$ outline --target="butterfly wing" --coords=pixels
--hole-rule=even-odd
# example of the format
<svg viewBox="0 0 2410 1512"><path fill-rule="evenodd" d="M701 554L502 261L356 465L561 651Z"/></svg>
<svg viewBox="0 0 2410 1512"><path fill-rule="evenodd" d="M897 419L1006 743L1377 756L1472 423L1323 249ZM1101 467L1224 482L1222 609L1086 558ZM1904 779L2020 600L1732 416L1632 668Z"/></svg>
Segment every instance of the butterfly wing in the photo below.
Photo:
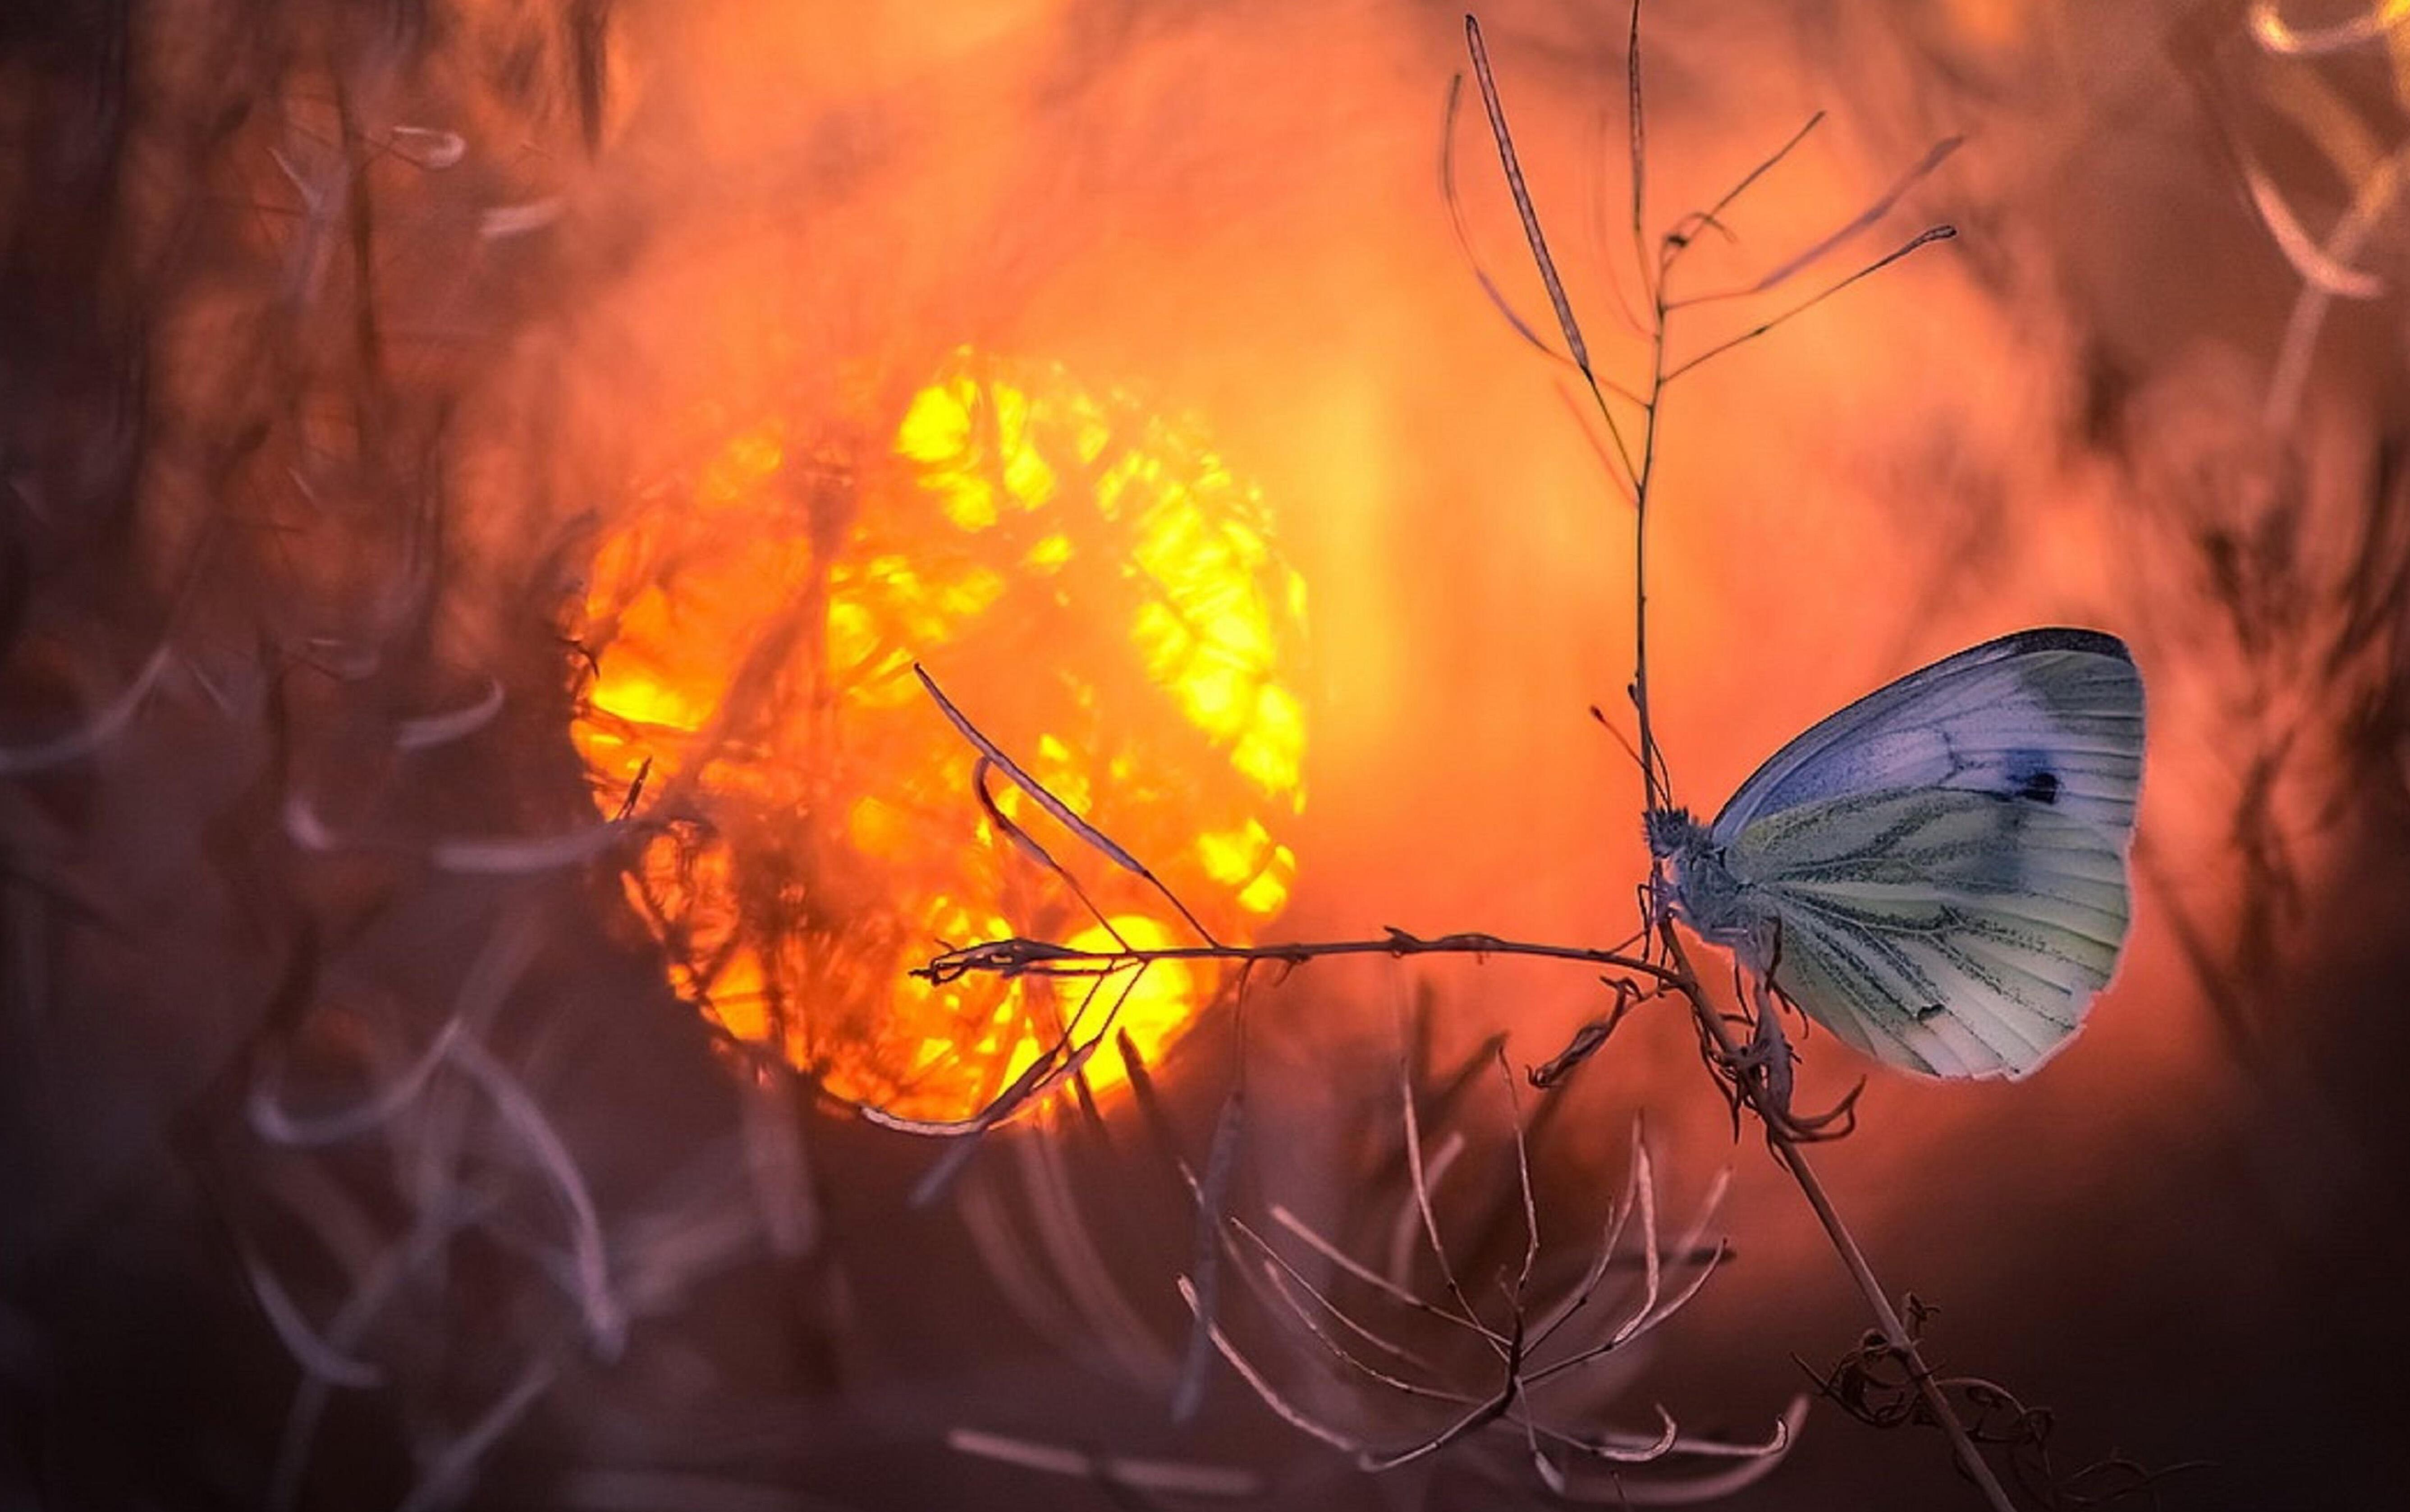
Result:
<svg viewBox="0 0 2410 1512"><path fill-rule="evenodd" d="M2097 631L2054 628L2025 631L1977 646L1908 675L1825 719L1781 749L1740 787L1711 826L1716 843L1725 847L1758 818L1828 797L1888 789L1928 788L2028 794L2066 815L2122 833L2130 829L2141 769L2143 709L2140 676L2123 642Z"/></svg>
<svg viewBox="0 0 2410 1512"><path fill-rule="evenodd" d="M2043 629L2003 637L1928 666L1841 710L1788 745L1746 782L1711 827L1726 865L1758 908L1780 923L1775 983L1803 1009L1863 1051L1909 1069L1944 1077L2028 1072L2066 1040L2113 971L2129 918L2126 861L2142 764L2141 682L2122 643L2095 632Z"/></svg>
<svg viewBox="0 0 2410 1512"><path fill-rule="evenodd" d="M2106 830L2028 800L1928 787L1838 796L1782 810L1749 826L1724 860L1757 905L1778 922L1773 981L1791 999L1856 1048L1904 1068L1937 1076L2020 1075L2034 1069L2074 1031L2091 999L2111 980L2128 923L2124 832Z"/></svg>

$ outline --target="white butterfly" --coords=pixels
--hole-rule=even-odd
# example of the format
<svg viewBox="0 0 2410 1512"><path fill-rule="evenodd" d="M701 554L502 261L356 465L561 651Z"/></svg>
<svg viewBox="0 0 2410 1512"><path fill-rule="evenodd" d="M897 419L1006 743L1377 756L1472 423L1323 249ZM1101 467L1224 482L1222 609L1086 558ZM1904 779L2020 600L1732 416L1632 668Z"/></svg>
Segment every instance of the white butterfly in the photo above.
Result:
<svg viewBox="0 0 2410 1512"><path fill-rule="evenodd" d="M1861 699L1796 737L1749 777L1708 827L1676 807L1648 812L1649 845L1664 865L1673 913L1851 1044L1893 1064L1935 1076L2025 1075L2065 1042L2113 972L2129 920L2127 861L2143 759L2143 695L2139 673L2118 638L2084 629L2039 629L2010 634L1930 664Z"/></svg>

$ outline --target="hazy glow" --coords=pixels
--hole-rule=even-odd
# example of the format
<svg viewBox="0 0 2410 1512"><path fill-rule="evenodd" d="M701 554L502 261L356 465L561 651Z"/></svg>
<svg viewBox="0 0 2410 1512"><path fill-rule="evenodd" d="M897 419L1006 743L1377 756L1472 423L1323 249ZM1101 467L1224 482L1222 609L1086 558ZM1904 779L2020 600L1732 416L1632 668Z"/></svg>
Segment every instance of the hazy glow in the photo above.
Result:
<svg viewBox="0 0 2410 1512"><path fill-rule="evenodd" d="M1179 964L1091 984L971 979L938 986L906 974L944 943L1031 932L1089 947L1174 942L1169 908L1122 872L1101 869L1017 791L997 786L997 810L1079 873L1113 924L1082 923L1067 892L996 835L970 791L974 752L934 713L908 671L917 660L945 676L1041 783L1150 861L1224 939L1244 939L1287 904L1299 863L1278 833L1303 807L1304 707L1286 679L1303 629L1304 583L1276 554L1259 491L1234 474L1195 425L1152 414L1126 394L1083 390L1058 367L1009 367L965 351L905 405L890 454L855 466L838 532L776 422L746 429L619 524L597 548L585 611L597 669L573 733L602 809L617 812L643 773L638 810L665 821L625 880L683 996L737 1039L776 1045L836 1095L922 1117L964 1116L993 1098L1074 1019L1090 1034L1111 1004L1142 1052L1157 1055L1221 986L1220 977ZM1100 1088L1125 1079L1118 1056L1098 1054L1087 1073ZM841 540L824 562L811 543Z"/></svg>

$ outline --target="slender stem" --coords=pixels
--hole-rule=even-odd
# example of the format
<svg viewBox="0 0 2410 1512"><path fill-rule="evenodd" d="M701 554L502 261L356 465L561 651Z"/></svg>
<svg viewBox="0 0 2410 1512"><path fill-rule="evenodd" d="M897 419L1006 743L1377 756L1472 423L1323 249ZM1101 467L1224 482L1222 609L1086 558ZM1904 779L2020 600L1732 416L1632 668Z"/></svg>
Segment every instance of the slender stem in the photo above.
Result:
<svg viewBox="0 0 2410 1512"><path fill-rule="evenodd" d="M1749 1078L1735 1082L1764 1130L1770 1145L1793 1179L1877 1320L1887 1342L1908 1362L1924 1403L1948 1436L1958 1461L1996 1512L2016 1512L2013 1502L1947 1400L1851 1232L1837 1212L1805 1153L1789 1131L1778 1109L1770 1111ZM1646 789L1651 809L1671 797L1662 791L1647 688L1647 509L1660 429L1661 407L1668 379L1665 368L1671 261L1662 267L1653 290L1655 327L1639 469L1635 480L1635 687ZM1657 922L1660 938L1681 980L1675 989L1686 997L1699 1025L1728 1064L1743 1054L1720 1016L1711 1009L1669 916ZM1652 862L1652 873L1662 870L1662 862Z"/></svg>
<svg viewBox="0 0 2410 1512"><path fill-rule="evenodd" d="M1651 373L1643 432L1641 461L1634 486L1635 641L1634 701L1636 705L1647 808L1653 812L1670 800L1660 784L1661 763L1653 733L1648 682L1648 596L1646 591L1648 504L1660 429L1659 419L1664 385L1667 302L1665 280L1662 272L1653 291L1654 338L1650 343Z"/></svg>
<svg viewBox="0 0 2410 1512"><path fill-rule="evenodd" d="M1907 1362L1924 1403L1949 1439L1960 1464L1996 1512L2017 1512L2013 1502L1954 1411L1845 1221L1841 1218L1803 1149L1762 1103L1757 1088L1744 1077L1736 1083L1764 1129L1768 1142L1807 1199L1859 1291L1876 1317L1886 1341ZM1688 981L1679 990L1689 999L1698 1023L1728 1062L1743 1054L1720 1017L1710 1009L1670 920L1661 924L1661 937L1671 958Z"/></svg>
<svg viewBox="0 0 2410 1512"><path fill-rule="evenodd" d="M1427 938L1394 929L1381 938L1294 942L1250 946L1223 944L1151 948L1082 949L1019 936L951 950L914 969L913 975L942 983L980 970L1009 977L1025 974L1076 975L1105 974L1164 961L1268 962L1292 966L1325 957L1360 955L1400 957L1434 954L1517 955L1583 962L1606 967L1667 986L1677 984L1677 974L1655 963L1615 951L1512 939L1478 932L1457 932Z"/></svg>
<svg viewBox="0 0 2410 1512"><path fill-rule="evenodd" d="M1635 607L1635 665L1633 691L1639 726L1639 754L1644 782L1645 810L1655 811L1670 800L1661 780L1662 763L1654 738L1648 691L1648 599L1646 591L1648 504L1656 450L1660 407L1665 385L1666 318L1669 308L1663 276L1671 268L1662 269L1652 291L1654 321L1650 343L1651 373L1647 399L1634 399L1643 415L1642 454L1635 468L1622 449L1622 438L1607 400L1605 387L1614 386L1617 394L1633 397L1619 385L1607 385L1585 365L1580 369L1596 407L1612 434L1633 479L1632 498L1634 513Z"/></svg>

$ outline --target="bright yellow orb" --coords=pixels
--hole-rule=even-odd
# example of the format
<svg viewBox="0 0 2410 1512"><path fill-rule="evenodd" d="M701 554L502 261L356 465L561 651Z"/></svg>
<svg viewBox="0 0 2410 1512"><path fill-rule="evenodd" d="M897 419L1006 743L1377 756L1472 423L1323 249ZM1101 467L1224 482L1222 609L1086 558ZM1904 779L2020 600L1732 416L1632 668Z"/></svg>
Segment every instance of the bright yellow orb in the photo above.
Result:
<svg viewBox="0 0 2410 1512"><path fill-rule="evenodd" d="M922 662L1034 778L1144 860L1225 940L1247 940L1286 905L1298 862L1285 836L1303 806L1304 708L1294 686L1305 619L1305 585L1279 558L1260 491L1235 474L1195 423L1154 414L1126 393L1082 388L1058 365L1009 363L964 350L905 406L889 452L842 472L793 465L778 422L754 426L666 487L652 487L597 545L578 638L592 658L573 734L603 811L634 810L661 822L625 880L679 994L735 1039L774 1048L835 1096L920 1119L965 1118L994 1098L1081 1012L1089 981L972 976L937 985L907 974L943 947L1019 934L1102 949L1112 935L993 826L970 790L975 753L927 701L909 670ZM1090 854L1015 790L998 785L997 808L1073 870L1123 938L1141 947L1179 943L1187 929L1151 889ZM1105 984L1080 1023L1083 1039L1119 999L1117 1024L1153 1059L1227 983L1227 974L1171 962ZM1119 1056L1104 1053L1085 1071L1099 1090L1125 1079Z"/></svg>

